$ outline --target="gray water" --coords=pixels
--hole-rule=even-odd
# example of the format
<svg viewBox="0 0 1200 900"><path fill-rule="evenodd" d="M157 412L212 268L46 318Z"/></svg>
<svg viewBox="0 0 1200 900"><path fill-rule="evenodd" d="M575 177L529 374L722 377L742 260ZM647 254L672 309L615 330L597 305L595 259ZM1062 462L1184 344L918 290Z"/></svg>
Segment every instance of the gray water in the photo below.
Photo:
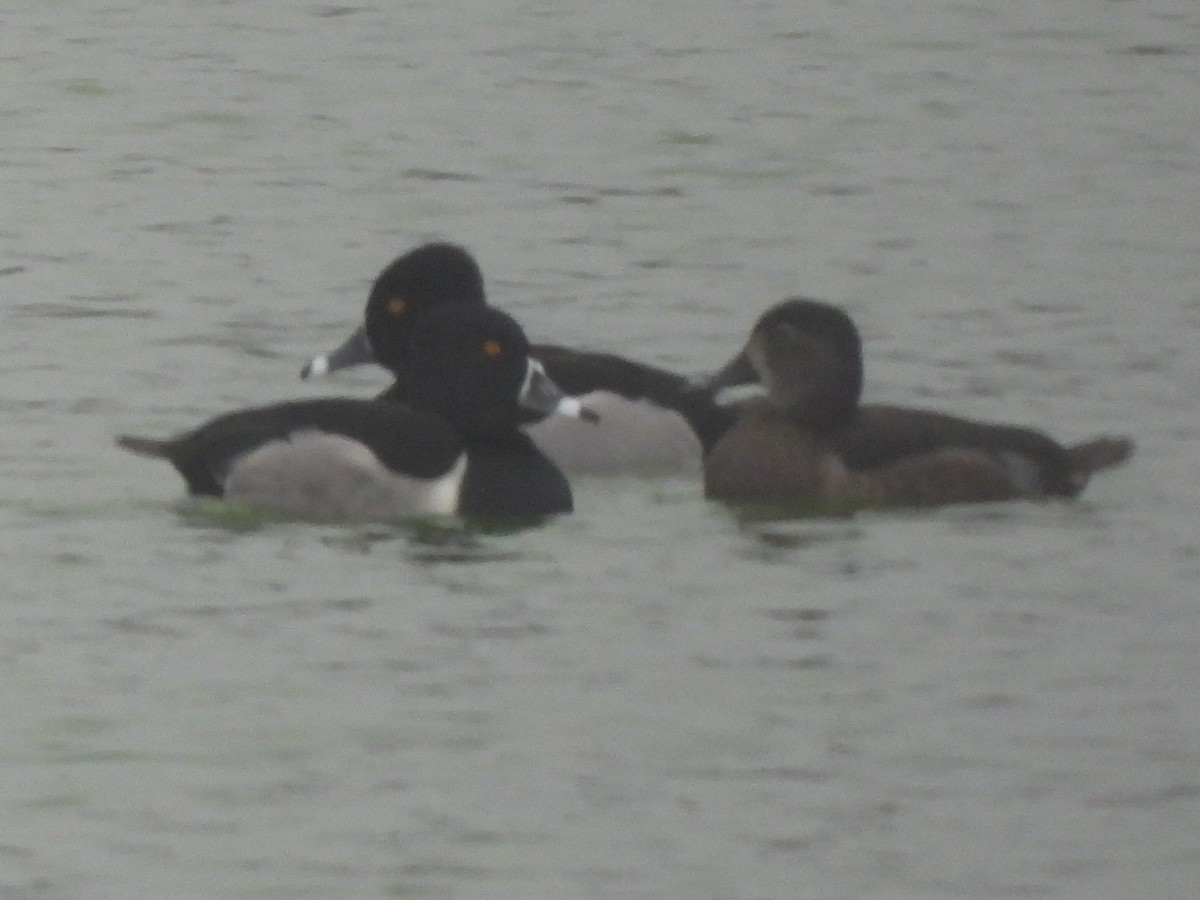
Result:
<svg viewBox="0 0 1200 900"><path fill-rule="evenodd" d="M1200 9L1193 0L1014 2L518 2L81 4L20 0L0 10L0 414L0 898L815 898L1179 898L1200 882L1200 425ZM493 301L518 315L534 338L611 350L693 373L724 361L765 306L799 292L845 304L865 331L868 397L1038 425L1064 440L1128 432L1140 445L1130 466L1098 477L1081 501L777 522L740 521L688 480L577 479L577 514L521 533L243 523L184 503L175 472L112 447L117 432L168 434L235 407L322 392L368 395L386 382L376 371L302 385L298 367L356 323L372 276L394 255L432 236L464 242L480 257Z"/></svg>

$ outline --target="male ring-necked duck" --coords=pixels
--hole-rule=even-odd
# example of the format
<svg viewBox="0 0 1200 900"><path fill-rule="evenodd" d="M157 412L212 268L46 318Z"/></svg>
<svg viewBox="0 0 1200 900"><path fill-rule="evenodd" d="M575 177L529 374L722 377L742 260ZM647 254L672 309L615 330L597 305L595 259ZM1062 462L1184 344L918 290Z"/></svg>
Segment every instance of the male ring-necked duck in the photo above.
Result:
<svg viewBox="0 0 1200 900"><path fill-rule="evenodd" d="M526 518L571 511L573 499L566 478L517 427L521 421L554 413L590 419L595 415L556 386L530 353L522 328L504 312L481 305L453 305L428 312L413 330L414 345L406 360L407 403L335 398L302 400L237 411L218 417L196 429L167 440L122 436L116 442L132 452L168 459L185 478L190 493L223 497L262 509L319 520L378 520L421 515L450 515Z"/></svg>
<svg viewBox="0 0 1200 900"><path fill-rule="evenodd" d="M816 509L873 506L931 506L956 503L1078 495L1095 471L1124 462L1133 451L1133 441L1123 437L1099 437L1067 448L1033 429L974 421L940 413L887 405L859 405L863 376L860 335L848 315L834 306L808 299L790 299L768 310L757 322L744 349L710 381L713 389L758 381L765 387L767 396L742 406L739 418L705 457L705 495L720 500L773 503L811 503Z"/></svg>
<svg viewBox="0 0 1200 900"><path fill-rule="evenodd" d="M565 392L580 397L586 406L600 414L596 427L558 416L530 425L528 431L542 451L569 473L699 473L702 451L729 422L729 413L686 377L610 354L542 344L530 350ZM486 303L482 273L473 257L461 246L437 242L422 245L398 257L378 275L369 293L363 324L336 350L313 358L301 371L305 378L368 362L380 364L396 377L396 382L381 395L381 399L404 400L409 392L404 376L413 327L428 310L447 305Z"/></svg>

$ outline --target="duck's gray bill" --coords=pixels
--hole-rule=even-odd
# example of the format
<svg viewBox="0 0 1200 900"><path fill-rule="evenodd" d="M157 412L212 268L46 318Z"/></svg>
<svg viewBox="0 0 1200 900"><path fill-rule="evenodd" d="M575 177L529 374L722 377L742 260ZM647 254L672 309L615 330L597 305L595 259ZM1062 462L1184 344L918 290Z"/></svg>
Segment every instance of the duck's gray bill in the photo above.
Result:
<svg viewBox="0 0 1200 900"><path fill-rule="evenodd" d="M578 398L567 395L548 375L540 362L531 358L528 363L527 372L517 403L523 408L544 416L559 415L577 418L593 423L599 421L600 417L595 411L583 405Z"/></svg>
<svg viewBox="0 0 1200 900"><path fill-rule="evenodd" d="M317 356L304 365L301 371L301 378L319 377L341 369L363 364L376 362L365 326L360 326L338 347L330 353Z"/></svg>

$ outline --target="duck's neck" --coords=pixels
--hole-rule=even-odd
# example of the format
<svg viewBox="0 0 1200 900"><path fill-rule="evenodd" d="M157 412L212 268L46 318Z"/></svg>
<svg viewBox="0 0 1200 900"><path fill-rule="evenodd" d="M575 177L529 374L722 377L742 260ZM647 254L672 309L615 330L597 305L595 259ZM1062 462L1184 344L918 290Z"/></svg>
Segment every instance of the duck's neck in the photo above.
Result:
<svg viewBox="0 0 1200 900"><path fill-rule="evenodd" d="M786 412L789 418L798 425L815 432L830 432L840 429L853 420L858 408L859 391L857 383L848 383L837 379L814 379L805 381L789 390L783 390L777 387L769 390L769 396L774 404Z"/></svg>
<svg viewBox="0 0 1200 900"><path fill-rule="evenodd" d="M768 354L763 342L752 342L747 351L772 403L784 410L796 424L813 431L832 431L842 426L853 418L857 410L862 384L861 356L821 342L812 342L775 355Z"/></svg>

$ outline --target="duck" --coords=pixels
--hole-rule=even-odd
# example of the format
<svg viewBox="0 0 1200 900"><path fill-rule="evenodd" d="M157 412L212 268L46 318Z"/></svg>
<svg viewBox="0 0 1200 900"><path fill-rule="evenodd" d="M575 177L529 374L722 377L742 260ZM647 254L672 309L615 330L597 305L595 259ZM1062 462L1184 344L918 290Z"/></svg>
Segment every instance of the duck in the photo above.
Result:
<svg viewBox="0 0 1200 900"><path fill-rule="evenodd" d="M559 468L572 475L699 475L705 450L732 422L730 413L714 395L692 378L606 352L575 349L555 344L535 344L530 351L562 389L598 415L597 424L562 416L539 418L524 424L535 443ZM400 255L380 272L369 291L363 321L336 349L313 357L301 369L301 379L320 377L359 364L376 363L389 371L395 380L378 398L403 402L410 392L405 375L413 328L429 310L451 305L486 305L483 273L466 247L438 240L420 245Z"/></svg>
<svg viewBox="0 0 1200 900"><path fill-rule="evenodd" d="M979 421L931 410L860 402L864 379L861 337L852 319L839 307L812 298L794 297L775 305L758 318L743 349L707 381L711 391L757 382L766 394L739 405L736 421L719 436L704 458L704 491L710 499L737 503L802 505L817 511L878 507L932 507L952 504L1078 496L1096 472L1124 463L1135 450L1130 437L1102 435L1073 445L1063 445L1035 428Z"/></svg>
<svg viewBox="0 0 1200 900"><path fill-rule="evenodd" d="M376 521L421 516L450 516L513 519L538 518L572 511L573 497L567 478L518 427L523 421L552 414L595 420L595 414L559 388L530 354L528 341L520 325L506 313L485 305L453 304L429 311L412 330L413 347L406 360L406 402L331 397L294 400L229 412L167 440L121 434L115 441L124 450L169 461L183 477L190 495L218 497L273 514L323 521Z"/></svg>

